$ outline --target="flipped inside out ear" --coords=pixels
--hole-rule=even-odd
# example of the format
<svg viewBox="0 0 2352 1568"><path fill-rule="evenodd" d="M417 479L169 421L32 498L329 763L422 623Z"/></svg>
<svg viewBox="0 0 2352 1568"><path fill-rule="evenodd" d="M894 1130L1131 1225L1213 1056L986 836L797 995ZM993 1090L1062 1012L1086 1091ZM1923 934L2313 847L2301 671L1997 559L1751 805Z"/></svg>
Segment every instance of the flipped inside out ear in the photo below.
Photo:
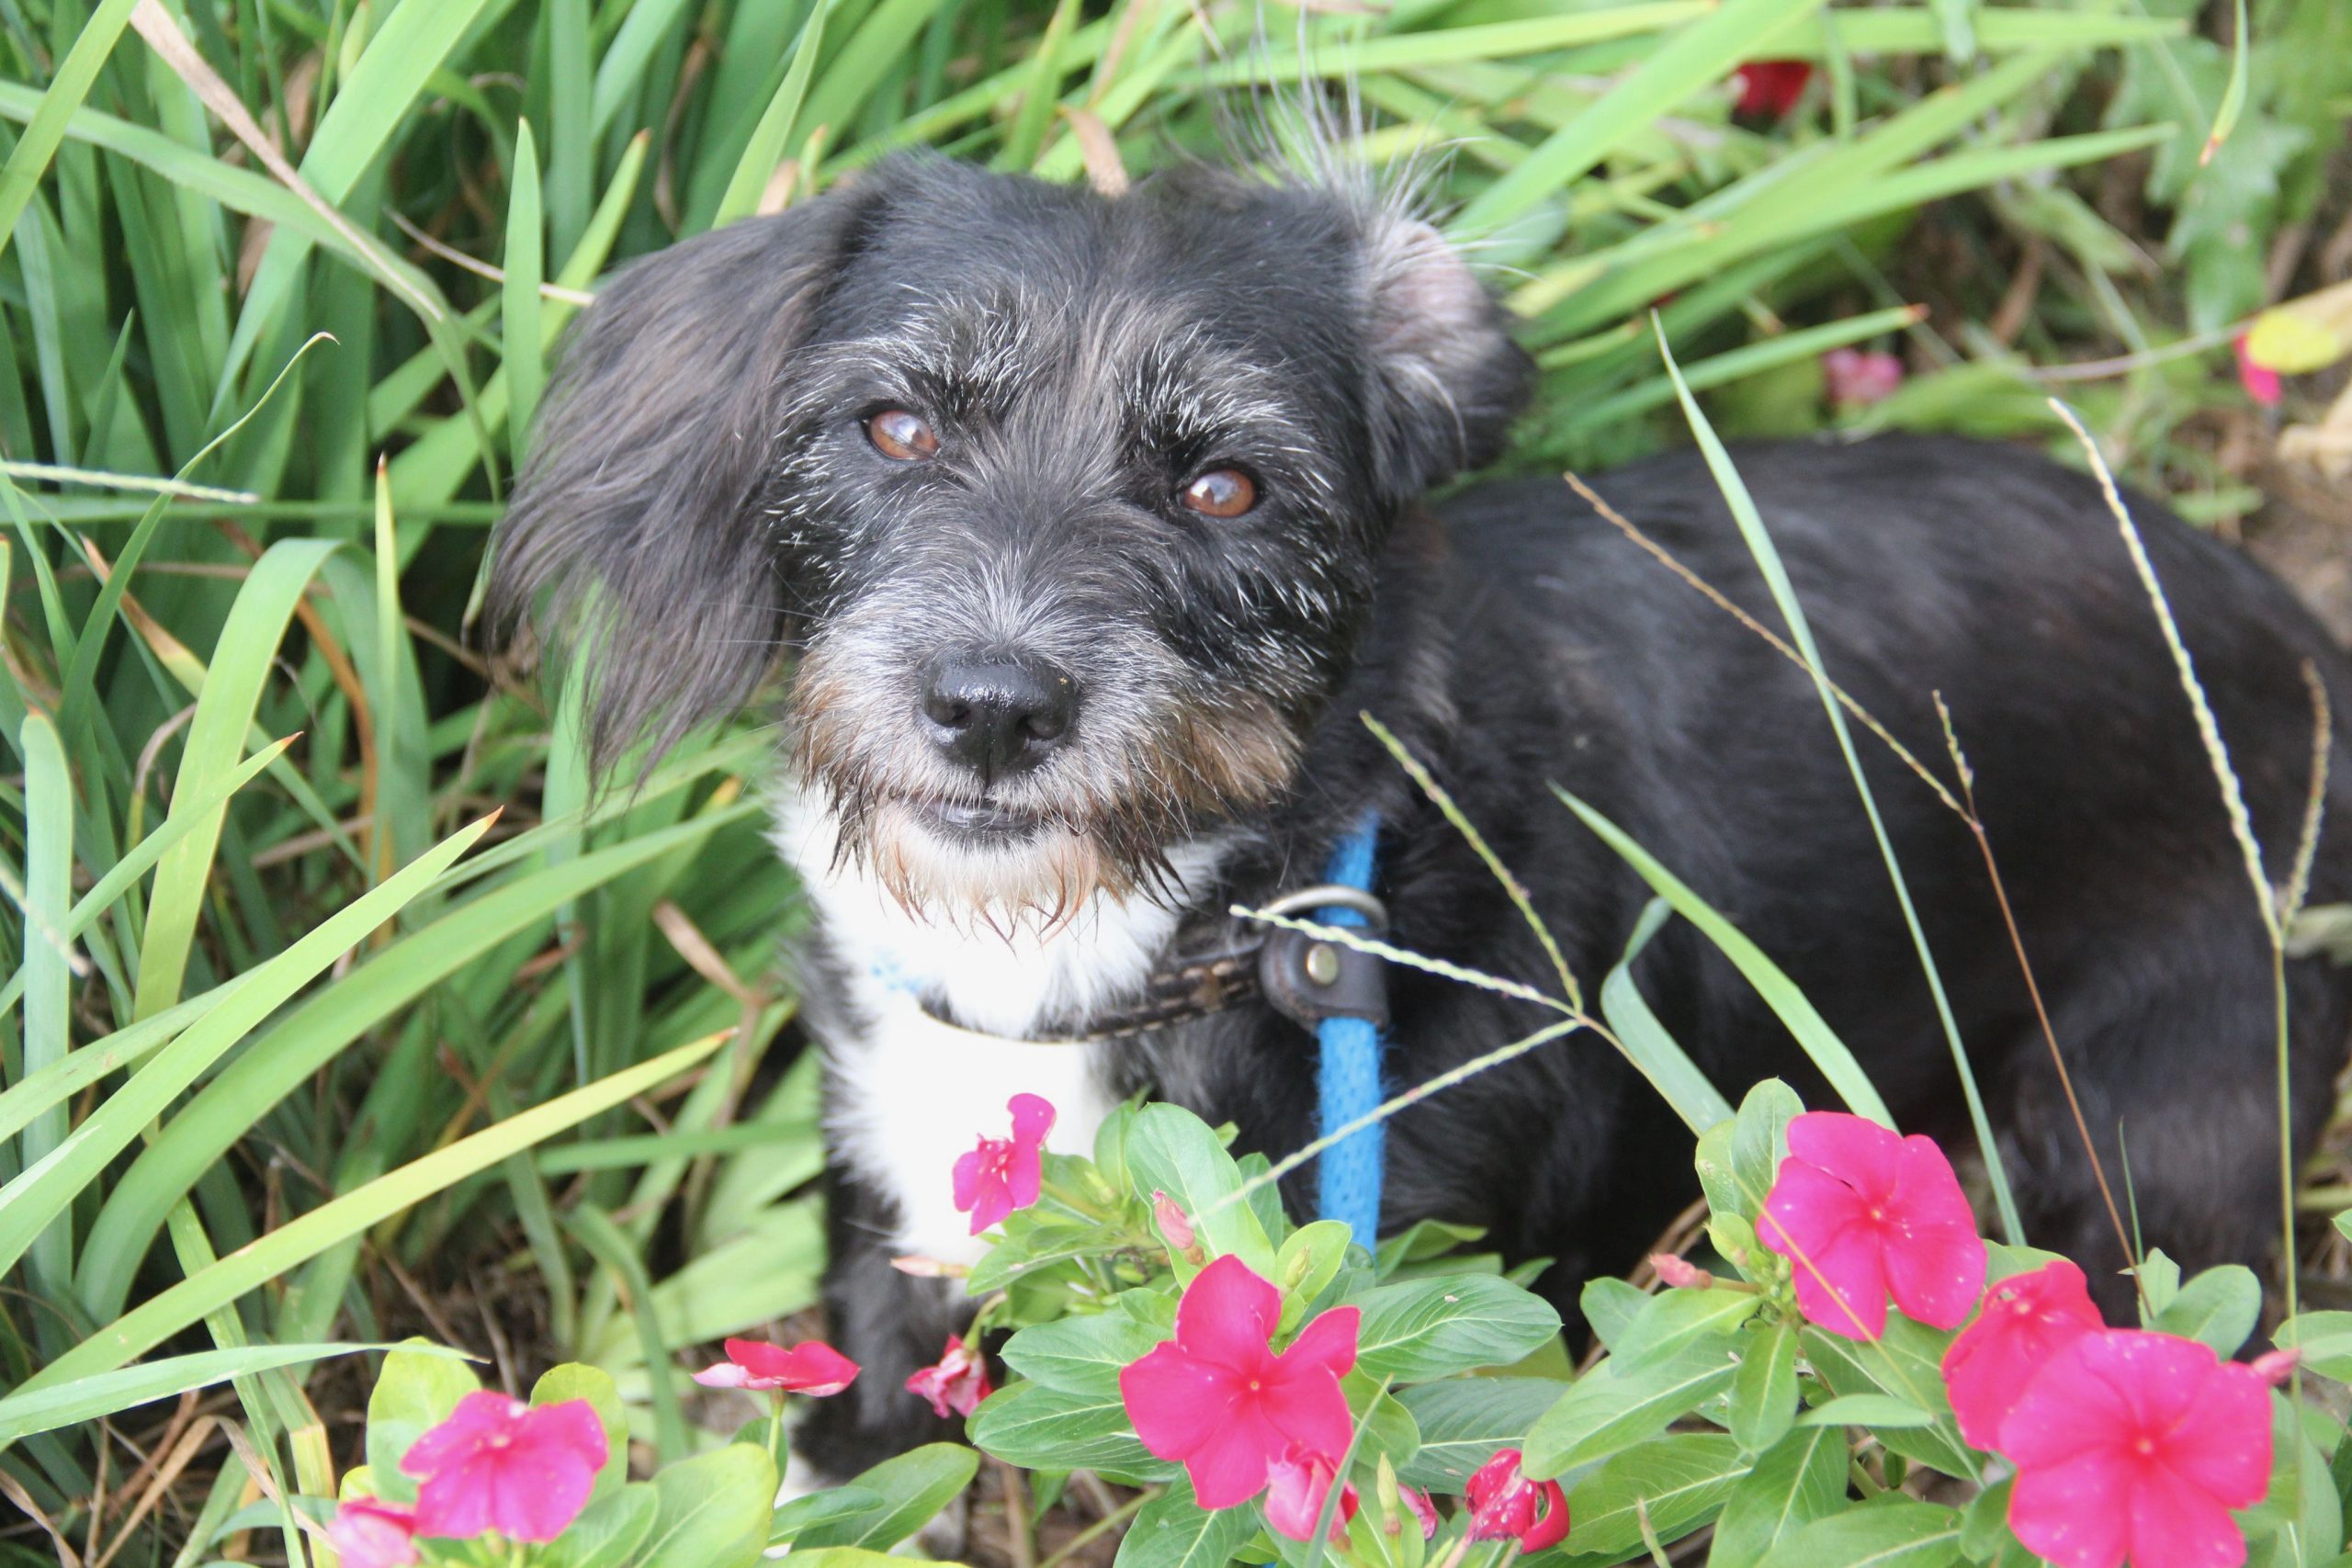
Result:
<svg viewBox="0 0 2352 1568"><path fill-rule="evenodd" d="M1364 247L1374 383L1371 396L1380 480L1394 494L1407 499L1462 471L1483 466L1500 455L1510 425L1526 406L1533 364L1509 334L1506 314L1449 243L1430 223L1385 212L1374 220Z"/></svg>
<svg viewBox="0 0 2352 1568"><path fill-rule="evenodd" d="M847 190L772 217L745 220L650 255L613 276L571 333L543 401L513 502L494 540L487 625L502 638L531 621L558 660L582 659L593 761L603 770L640 738L651 741L647 766L695 726L741 707L775 660L784 614L768 520L759 514L762 490L774 461L778 374L850 247L858 197Z"/></svg>

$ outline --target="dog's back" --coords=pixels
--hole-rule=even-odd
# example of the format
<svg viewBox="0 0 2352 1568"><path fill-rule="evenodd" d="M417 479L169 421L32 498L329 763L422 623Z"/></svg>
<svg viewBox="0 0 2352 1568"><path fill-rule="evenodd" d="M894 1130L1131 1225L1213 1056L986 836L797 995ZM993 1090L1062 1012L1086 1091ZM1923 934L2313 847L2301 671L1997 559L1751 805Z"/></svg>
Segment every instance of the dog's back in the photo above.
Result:
<svg viewBox="0 0 2352 1568"><path fill-rule="evenodd" d="M2153 604L2094 479L2018 449L1951 439L1889 437L1855 445L1765 444L1733 450L1817 638L1827 672L1960 796L1936 703L1939 695L1973 774L1973 804L2111 1180L2130 1163L2144 1231L2176 1257L2200 1262L2245 1256L2277 1227L2278 1081L2267 935L2224 801ZM1555 481L1532 479L1475 491L1447 510L1465 576L1512 611L1462 623L1540 625L1578 674L1580 705L1600 693L1622 711L1614 737L1634 750L1654 849L1785 966L1855 1049L1905 1125L1966 1135L1962 1099L1921 966L1820 699L1804 673ZM2119 1251L1995 897L1982 850L1962 817L1859 724L1856 743L2003 1139L2011 1179L2036 1240L2094 1262ZM2153 502L2132 496L2128 505L2227 744L2274 890L2291 879L2312 784L2313 681L2339 719L2352 710L2352 664L2276 580ZM1683 452L1600 478L1597 492L1657 545L1776 631L1786 626L1703 462ZM2290 964L2292 1101L2299 1147L2316 1135L2344 1051L2352 981L2322 959ZM1696 964L1733 1028L1688 997L1659 997L1733 1083L1756 1076L1755 1044L1786 1040L1718 963ZM2352 746L2337 722L2328 746L2327 802L2310 881L2314 903L2352 897Z"/></svg>

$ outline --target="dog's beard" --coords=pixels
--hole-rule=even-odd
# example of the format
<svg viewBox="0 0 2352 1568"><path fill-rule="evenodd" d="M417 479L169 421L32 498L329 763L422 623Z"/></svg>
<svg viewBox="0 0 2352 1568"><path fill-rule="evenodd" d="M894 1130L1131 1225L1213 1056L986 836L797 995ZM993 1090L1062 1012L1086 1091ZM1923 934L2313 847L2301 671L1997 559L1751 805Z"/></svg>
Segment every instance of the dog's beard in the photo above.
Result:
<svg viewBox="0 0 2352 1568"><path fill-rule="evenodd" d="M1099 710L1091 717L1097 734L1033 773L1001 781L983 799L975 781L940 761L928 741L875 705L831 662L813 655L802 663L791 705L796 770L830 807L835 869L854 864L874 878L888 897L916 918L1007 932L1026 925L1047 932L1073 919L1097 897L1170 901L1182 891L1170 860L1174 848L1240 813L1267 805L1288 783L1296 762L1298 739L1268 704L1232 700L1165 712L1150 724L1130 717L1118 736ZM945 826L935 808L985 804L1024 820L1017 829L968 832Z"/></svg>

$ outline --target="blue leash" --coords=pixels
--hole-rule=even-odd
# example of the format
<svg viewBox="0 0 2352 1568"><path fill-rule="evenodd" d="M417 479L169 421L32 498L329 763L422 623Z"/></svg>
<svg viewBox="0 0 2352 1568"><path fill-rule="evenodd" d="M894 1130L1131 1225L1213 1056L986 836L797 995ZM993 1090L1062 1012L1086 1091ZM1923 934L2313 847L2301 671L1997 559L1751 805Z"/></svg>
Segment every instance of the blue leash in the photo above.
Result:
<svg viewBox="0 0 2352 1568"><path fill-rule="evenodd" d="M1384 1043L1378 1027L1363 1018L1329 1018L1317 1025L1319 1054L1317 1083L1321 1135L1325 1136L1375 1110L1384 1100L1381 1075ZM1319 1164L1321 1217L1347 1223L1356 1241L1370 1250L1377 1242L1383 1181L1385 1123L1376 1122L1351 1134L1322 1154ZM1336 845L1324 879L1328 884L1369 893L1374 876L1380 817L1374 811ZM1334 927L1363 927L1369 922L1354 908L1329 906L1316 912L1318 922Z"/></svg>

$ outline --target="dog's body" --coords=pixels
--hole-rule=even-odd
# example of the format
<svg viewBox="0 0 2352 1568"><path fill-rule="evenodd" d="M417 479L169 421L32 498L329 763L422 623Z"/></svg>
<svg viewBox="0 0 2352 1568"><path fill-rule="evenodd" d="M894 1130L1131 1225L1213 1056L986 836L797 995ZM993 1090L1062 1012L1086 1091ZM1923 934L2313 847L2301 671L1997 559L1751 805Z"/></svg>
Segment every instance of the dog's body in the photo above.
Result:
<svg viewBox="0 0 2352 1568"><path fill-rule="evenodd" d="M624 276L592 314L567 358L505 544L500 591L512 610L551 584L602 581L593 673L605 741L680 729L746 699L778 641L798 649L777 846L802 871L820 918L800 969L831 1068L832 1332L866 1374L818 1413L803 1446L824 1469L847 1471L922 1436L930 1416L900 1386L957 1322L957 1292L893 1270L894 1255L969 1256L948 1168L1023 1090L1056 1102L1054 1146L1083 1150L1104 1108L1148 1088L1279 1156L1315 1130L1312 1037L1259 1000L1094 1046L1028 1043L1086 1029L1175 958L1228 948L1250 932L1224 911L1317 882L1335 840L1376 808L1378 885L1397 945L1556 989L1549 960L1493 876L1357 721L1370 712L1426 762L1519 878L1589 992L1622 956L1649 890L1544 788L1556 782L1613 819L1780 962L1860 1057L1905 1127L1966 1138L1959 1084L1913 945L1821 704L1806 676L1549 480L1479 490L1429 515L1421 491L1494 451L1518 400L1522 364L1481 291L1424 226L1323 192L1193 178L1111 201L931 164L896 164L813 209L695 242ZM2257 1257L2277 1230L2278 1125L2268 951L2222 802L2157 623L2092 481L2016 450L1932 439L1736 453L1815 627L1828 671L1920 757L1944 757L1932 693L1948 702L2023 940L2109 1171L2130 1165L2144 1237L2188 1265ZM1389 1128L1384 1228L1430 1216L1487 1226L1508 1253L1555 1258L1555 1295L1635 1258L1692 1194L1689 1138L1645 1080L1589 1033L1557 1042L1403 1113ZM2110 1281L2120 1258L1971 831L1875 739L1857 741L1989 1106L2030 1235ZM2234 758L2271 875L2283 881L2305 809L2312 727L2303 664L2352 712L2352 671L2275 581L2147 502L2135 513ZM1831 1103L1783 1026L1702 937L1675 922L1634 970L1657 1017L1727 1094L1773 1074ZM1600 491L1670 551L1769 622L1769 599L1704 468L1683 456L1611 475ZM1389 1083L1417 1083L1544 1022L1541 1009L1401 968L1390 974ZM2315 963L2291 966L2296 1141L2314 1136L2352 1016L2352 987ZM2321 840L2314 897L2352 896L2352 839ZM2352 809L2352 747L2335 745L2331 808Z"/></svg>

